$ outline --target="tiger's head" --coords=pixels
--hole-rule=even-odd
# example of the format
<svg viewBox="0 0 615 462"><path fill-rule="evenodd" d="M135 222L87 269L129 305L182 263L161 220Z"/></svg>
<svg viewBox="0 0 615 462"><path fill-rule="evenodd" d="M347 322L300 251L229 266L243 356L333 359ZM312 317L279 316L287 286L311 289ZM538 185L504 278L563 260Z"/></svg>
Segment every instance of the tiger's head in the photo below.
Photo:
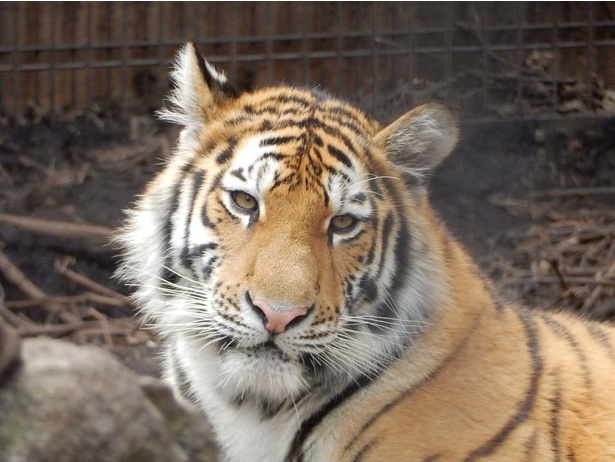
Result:
<svg viewBox="0 0 615 462"><path fill-rule="evenodd" d="M152 181L130 214L119 239L126 250L121 275L136 286L135 298L146 318L155 324L183 365L193 394L199 380L215 381L213 386L238 399L253 396L274 402L297 397L317 387L330 387L374 375L409 346L429 323L435 306L446 296L445 283L437 267L438 255L430 250L430 233L425 218L425 176L454 148L457 132L453 116L440 105L426 105L412 110L385 128L354 107L319 90L273 87L237 95L223 76L201 57L190 43L181 50L172 76L176 86L163 117L184 126L174 153L163 171Z"/></svg>

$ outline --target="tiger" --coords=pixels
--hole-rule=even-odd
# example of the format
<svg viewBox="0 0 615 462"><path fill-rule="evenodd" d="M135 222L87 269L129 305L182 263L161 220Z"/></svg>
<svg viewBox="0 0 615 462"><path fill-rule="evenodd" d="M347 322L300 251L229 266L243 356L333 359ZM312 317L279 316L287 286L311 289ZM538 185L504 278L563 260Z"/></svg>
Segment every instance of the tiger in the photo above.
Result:
<svg viewBox="0 0 615 462"><path fill-rule="evenodd" d="M505 300L431 208L427 192L429 176L457 145L457 118L444 106L433 103L416 107L385 127L350 103L321 89L287 85L269 86L239 93L191 42L181 48L171 75L174 86L160 117L182 127L173 153L129 211L118 237L123 255L119 274L131 287L145 323L154 326L161 336L164 376L179 400L202 411L211 423L224 462L511 461L615 461L615 328L561 312L533 309Z"/></svg>

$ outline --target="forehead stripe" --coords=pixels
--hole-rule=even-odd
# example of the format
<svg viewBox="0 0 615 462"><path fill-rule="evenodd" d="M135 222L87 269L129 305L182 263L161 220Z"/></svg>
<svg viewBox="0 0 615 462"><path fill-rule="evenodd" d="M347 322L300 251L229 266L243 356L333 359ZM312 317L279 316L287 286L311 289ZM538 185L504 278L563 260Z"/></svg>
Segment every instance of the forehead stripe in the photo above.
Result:
<svg viewBox="0 0 615 462"><path fill-rule="evenodd" d="M282 145L300 139L296 136L281 136L279 137L274 137L266 138L262 139L259 143L260 147L273 146Z"/></svg>
<svg viewBox="0 0 615 462"><path fill-rule="evenodd" d="M327 149L330 155L337 159L339 161L346 166L351 169L353 168L353 165L350 159L343 152L331 145L327 145Z"/></svg>
<svg viewBox="0 0 615 462"><path fill-rule="evenodd" d="M233 150L231 146L230 146L225 149L219 154L217 155L216 160L217 164L223 164L228 161L231 157L233 153Z"/></svg>
<svg viewBox="0 0 615 462"><path fill-rule="evenodd" d="M358 130L369 133L371 127L366 124L365 118L355 111L350 111L345 108L341 106L335 105L328 105L324 110L326 111L328 118L330 118L340 122L340 123L350 127L352 123L356 124L355 126ZM331 117L334 113L337 117Z"/></svg>
<svg viewBox="0 0 615 462"><path fill-rule="evenodd" d="M328 114L323 114L323 118L327 121L329 126L336 126L339 128L343 128L348 130L355 134L360 136L366 133L370 133L370 131L363 128L355 124L351 121L337 117L333 117Z"/></svg>
<svg viewBox="0 0 615 462"><path fill-rule="evenodd" d="M230 174L234 176L244 182L247 180L244 174L244 169L241 167L231 171Z"/></svg>
<svg viewBox="0 0 615 462"><path fill-rule="evenodd" d="M274 95L273 98L268 98L264 101L268 102L273 100L274 101L285 104L286 103L295 103L299 104L303 106L308 106L309 104L315 102L299 96L289 95Z"/></svg>
<svg viewBox="0 0 615 462"><path fill-rule="evenodd" d="M326 134L338 140L351 152L363 155L364 149L359 145L353 145L353 143L348 136L344 134L341 127L337 127L333 125L327 125L325 121L313 117L309 117L304 119L286 120L276 124L276 129L296 128L303 130L321 130Z"/></svg>
<svg viewBox="0 0 615 462"><path fill-rule="evenodd" d="M355 153L360 153L363 151L357 146L355 147L348 137L345 135L338 129L326 125L322 125L321 128L326 134L336 138L340 140L349 151Z"/></svg>
<svg viewBox="0 0 615 462"><path fill-rule="evenodd" d="M280 160L288 157L283 154L269 151L258 156L259 157L254 160L255 163L264 160L272 158L276 160Z"/></svg>

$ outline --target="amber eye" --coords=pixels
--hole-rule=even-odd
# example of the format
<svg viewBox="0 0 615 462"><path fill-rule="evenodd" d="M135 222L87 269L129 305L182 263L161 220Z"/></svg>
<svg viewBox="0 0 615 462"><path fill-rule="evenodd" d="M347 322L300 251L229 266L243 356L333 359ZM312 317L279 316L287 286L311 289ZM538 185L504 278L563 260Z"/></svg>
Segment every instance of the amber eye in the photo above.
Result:
<svg viewBox="0 0 615 462"><path fill-rule="evenodd" d="M233 201L238 207L247 211L255 211L258 207L258 203L254 197L242 191L235 191L231 193L231 197Z"/></svg>
<svg viewBox="0 0 615 462"><path fill-rule="evenodd" d="M349 230L355 226L357 222L356 218L350 215L340 215L332 218L330 224L334 231L340 231L344 232Z"/></svg>

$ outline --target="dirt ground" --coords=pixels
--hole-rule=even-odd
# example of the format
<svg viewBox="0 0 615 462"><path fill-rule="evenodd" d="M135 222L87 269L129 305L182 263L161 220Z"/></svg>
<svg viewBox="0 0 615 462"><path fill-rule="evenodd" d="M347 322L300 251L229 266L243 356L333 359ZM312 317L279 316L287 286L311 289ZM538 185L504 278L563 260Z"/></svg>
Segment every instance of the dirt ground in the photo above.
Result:
<svg viewBox="0 0 615 462"><path fill-rule="evenodd" d="M3 312L26 335L48 335L104 345L122 357L137 371L156 374L152 353L156 348L155 336L134 328L133 309L114 293L129 294L130 290L111 277L116 263L116 249L104 242L108 228L92 228L87 225L114 228L121 223L123 211L161 166L161 159L170 154L177 129L146 118L134 118L124 123L102 119L91 114L62 120L44 120L19 126L0 126L0 249L5 257L0 274L0 302L4 298ZM452 231L468 248L487 273L494 278L506 296L534 306L561 307L602 319L615 317L615 117L556 121L515 121L463 124L460 145L438 170L431 181L432 203ZM14 216L56 221L69 225L55 232L46 220L14 224ZM19 268L27 282L17 282L6 267ZM86 225L83 234L76 233L75 223ZM93 288L88 281L97 283L114 292Z"/></svg>

